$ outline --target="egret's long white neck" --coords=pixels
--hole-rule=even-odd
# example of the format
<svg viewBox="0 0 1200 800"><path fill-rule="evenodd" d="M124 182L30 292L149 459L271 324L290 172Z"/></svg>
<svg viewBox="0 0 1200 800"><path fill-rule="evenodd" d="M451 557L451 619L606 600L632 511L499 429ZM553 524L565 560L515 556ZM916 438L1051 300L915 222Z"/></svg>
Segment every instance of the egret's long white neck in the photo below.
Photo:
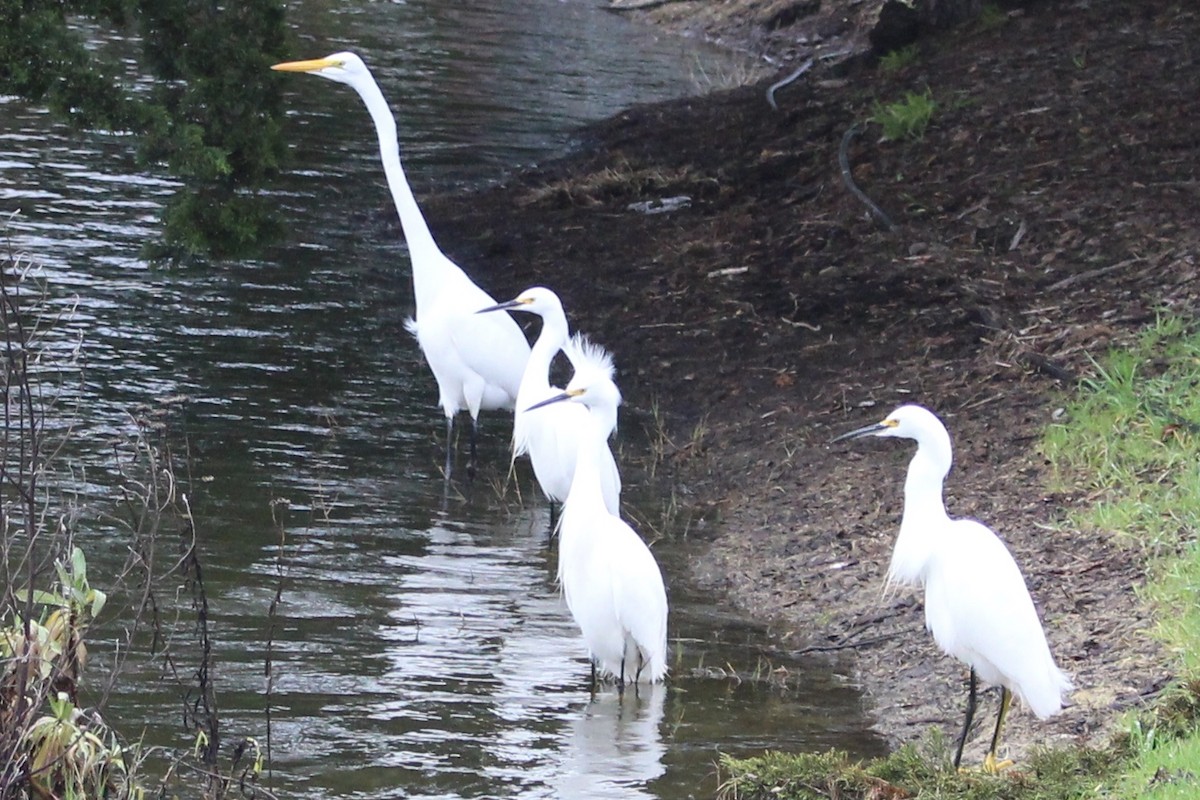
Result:
<svg viewBox="0 0 1200 800"><path fill-rule="evenodd" d="M440 253L408 183L401 162L396 122L384 96L373 78L368 77L366 81L354 84L374 122L379 143L381 157L388 183L400 220L412 259L414 270L414 285L419 284L424 276L417 275L418 265L425 260L418 255L427 252ZM416 294L421 295L421 288L417 287Z"/></svg>
<svg viewBox="0 0 1200 800"><path fill-rule="evenodd" d="M906 519L915 516L927 517L932 516L946 518L943 494L944 481L949 469L949 453L942 454L922 444L910 462L905 482L905 498L904 515Z"/></svg>
<svg viewBox="0 0 1200 800"><path fill-rule="evenodd" d="M917 451L910 462L905 481L904 494L905 501L899 534L895 542L887 576L887 585L901 585L916 586L924 582L925 570L930 558L939 545L937 538L948 518L943 500L943 485L953 460L949 434L939 426L939 430L922 431Z"/></svg>
<svg viewBox="0 0 1200 800"><path fill-rule="evenodd" d="M607 440L609 436L616 429L618 420L618 410L616 405L606 405L589 409L597 431L597 448L603 448L608 447ZM600 455L598 451L597 460L598 465Z"/></svg>
<svg viewBox="0 0 1200 800"><path fill-rule="evenodd" d="M584 507L595 509L595 513L607 512L603 495L601 469L604 448L607 448L607 432L612 429L607 425L611 417L615 424L616 408L589 407L589 428L579 447L571 486L568 495L567 504L575 508Z"/></svg>
<svg viewBox="0 0 1200 800"><path fill-rule="evenodd" d="M522 384L528 382L531 390L545 391L550 387L549 372L553 359L569 339L569 326L563 310L560 306L542 313L542 328L531 350Z"/></svg>

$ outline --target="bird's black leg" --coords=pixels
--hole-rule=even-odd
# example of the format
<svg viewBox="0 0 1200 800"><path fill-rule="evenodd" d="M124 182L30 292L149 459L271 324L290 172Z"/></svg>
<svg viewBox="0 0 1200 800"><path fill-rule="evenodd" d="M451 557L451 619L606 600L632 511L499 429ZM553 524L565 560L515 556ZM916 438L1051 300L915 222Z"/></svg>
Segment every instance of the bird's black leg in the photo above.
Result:
<svg viewBox="0 0 1200 800"><path fill-rule="evenodd" d="M553 538L560 514L560 505L551 499L549 502L550 512L549 536L552 540Z"/></svg>
<svg viewBox="0 0 1200 800"><path fill-rule="evenodd" d="M619 694L623 696L625 685L626 650L627 646L623 648L618 686Z"/></svg>
<svg viewBox="0 0 1200 800"><path fill-rule="evenodd" d="M989 751L984 763L984 771L995 773L1010 765L1008 761L1000 762L996 755L1000 740L1002 726L1011 703L1011 693L1007 688L1001 686L1001 701L996 726Z"/></svg>
<svg viewBox="0 0 1200 800"><path fill-rule="evenodd" d="M445 479L448 483L451 477L452 465L453 431L453 422L454 420L452 416L447 416L446 421L446 449L444 473Z"/></svg>
<svg viewBox="0 0 1200 800"><path fill-rule="evenodd" d="M478 425L478 418L472 420L472 426L470 438L470 458L467 468L468 478L474 480L476 473L477 451Z"/></svg>
<svg viewBox="0 0 1200 800"><path fill-rule="evenodd" d="M590 686L591 692L594 696L598 687L596 664L594 659L590 661L591 671L591 679Z"/></svg>
<svg viewBox="0 0 1200 800"><path fill-rule="evenodd" d="M970 672L968 700L964 725L958 744L953 764L956 769L959 767L964 747L970 728L976 708L977 690L977 678L974 668L971 668Z"/></svg>

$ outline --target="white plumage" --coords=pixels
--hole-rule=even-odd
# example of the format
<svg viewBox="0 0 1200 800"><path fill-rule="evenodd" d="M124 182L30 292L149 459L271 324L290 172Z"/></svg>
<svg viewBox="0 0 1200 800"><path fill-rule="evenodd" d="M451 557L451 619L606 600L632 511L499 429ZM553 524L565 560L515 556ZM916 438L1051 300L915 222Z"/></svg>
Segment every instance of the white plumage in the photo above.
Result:
<svg viewBox="0 0 1200 800"><path fill-rule="evenodd" d="M604 679L655 683L666 675L667 598L661 572L649 548L630 526L606 508L600 484L608 429L615 420L621 394L605 369L580 367L564 392L533 407L539 409L568 400L583 404L589 411L589 434L580 448L571 486L564 503L559 531L559 577L565 601L581 631L597 674Z"/></svg>
<svg viewBox="0 0 1200 800"><path fill-rule="evenodd" d="M948 520L943 538L931 555L926 572L925 593L926 626L941 649L972 667L983 682L1006 687L1038 717L1044 719L1061 710L1063 695L1072 688L1069 680L1055 664L1036 611L1022 575L1010 552L989 528L973 520Z"/></svg>
<svg viewBox="0 0 1200 800"><path fill-rule="evenodd" d="M410 253L416 309L415 318L407 321L405 326L415 337L437 381L439 404L447 418L447 434L452 431L454 415L466 409L476 426L480 410L513 409L530 348L518 325L506 314L476 316L476 310L497 302L441 251L434 240L407 181L400 158L396 121L369 69L357 55L343 51L320 59L275 64L272 69L312 74L351 86L363 100L376 127L381 159ZM472 466L474 461L474 427L472 433ZM447 472L450 464L448 434Z"/></svg>
<svg viewBox="0 0 1200 800"><path fill-rule="evenodd" d="M549 374L553 359L562 350L576 370L604 372L612 379L613 369L611 356L602 348L579 336L571 337L561 301L553 291L544 287L531 287L510 301L482 309L481 313L505 310L522 311L538 315L542 320L542 329L533 346L517 394L512 443L513 457L528 454L537 480L547 498L552 502L563 503L570 489L581 442L592 434L588 410L579 404L559 403L529 413L529 408L562 392L550 383ZM601 454L600 477L605 506L610 513L619 515L620 476L612 454L606 443ZM605 435L606 440L616 426L615 412Z"/></svg>
<svg viewBox="0 0 1200 800"><path fill-rule="evenodd" d="M943 504L943 484L953 462L950 436L939 419L929 410L913 404L897 408L881 422L839 436L835 441L871 435L914 439L919 445L906 474L903 519L887 575L888 584L924 586L926 626L941 649L971 667L971 693L962 737L954 760L957 767L973 714L976 676L1002 688L1002 703L985 768L997 769L996 750L1010 692L1043 719L1062 709L1064 695L1073 688L1069 679L1055 664L1026 583L1009 550L990 528L974 520L951 520Z"/></svg>

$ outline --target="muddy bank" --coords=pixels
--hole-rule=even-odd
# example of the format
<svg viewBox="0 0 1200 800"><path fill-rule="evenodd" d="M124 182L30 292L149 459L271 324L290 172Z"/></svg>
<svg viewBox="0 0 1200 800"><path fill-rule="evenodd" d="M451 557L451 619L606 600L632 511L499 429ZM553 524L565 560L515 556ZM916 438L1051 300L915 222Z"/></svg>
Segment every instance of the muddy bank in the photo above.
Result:
<svg viewBox="0 0 1200 800"><path fill-rule="evenodd" d="M1007 743L1017 755L1029 744L1094 735L1123 710L1155 693L1170 677L1134 592L1140 578L1138 556L1117 547L1107 533L1062 527L1068 509L1089 501L1083 489L1052 494L1037 438L1089 361L1167 308L1192 315L1198 300L1200 117L1199 17L1195 10L1163 2L1047 3L922 41L916 61L890 74L863 65L836 75L824 64L777 94L778 111L764 101L771 80L704 97L633 109L584 131L573 155L474 196L438 197L427 207L435 233L499 297L540 282L558 290L575 324L615 351L632 419L656 403L668 413L670 487L716 537L697 543L692 579L724 593L732 603L777 626L781 649L851 650L882 731L902 742L937 724L954 736L964 700L965 669L939 652L925 633L919 596L879 596L900 514L902 480L912 446L888 440L827 445L834 434L878 419L899 402L921 402L944 416L957 448L945 499L952 516L976 516L995 528L1013 551L1044 618L1053 652L1080 687L1065 714L1041 724L1024 710L1012 715ZM870 117L873 107L928 88L938 105L923 140L883 143L874 124L846 150L854 178L898 224L885 231L842 185L837 150L847 128ZM629 204L687 196L688 205L667 213L639 214ZM995 702L990 697L968 758L981 755Z"/></svg>

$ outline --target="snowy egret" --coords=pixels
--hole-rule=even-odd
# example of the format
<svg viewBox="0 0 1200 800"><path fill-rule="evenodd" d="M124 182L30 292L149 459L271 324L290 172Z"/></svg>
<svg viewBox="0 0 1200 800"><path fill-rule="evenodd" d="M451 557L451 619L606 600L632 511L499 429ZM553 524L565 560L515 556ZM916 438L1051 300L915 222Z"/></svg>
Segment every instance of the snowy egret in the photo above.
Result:
<svg viewBox="0 0 1200 800"><path fill-rule="evenodd" d="M603 500L601 477L609 427L615 419L621 395L607 370L585 366L578 369L565 391L533 406L530 411L564 401L582 403L589 412L590 433L580 448L571 486L563 506L559 530L559 578L566 603L582 634L593 664L593 678L615 679L622 688L627 681L654 683L663 679L667 670L666 657L667 598L661 572L649 548L627 523L608 511Z"/></svg>
<svg viewBox="0 0 1200 800"><path fill-rule="evenodd" d="M542 329L534 344L517 394L513 431L513 457L528 453L538 483L551 504L564 502L570 488L581 441L591 435L588 409L576 404L558 404L530 414L528 408L562 392L551 384L549 378L551 363L561 349L565 352L575 369L611 369L611 359L603 349L570 336L568 323L559 297L550 288L531 287L512 300L482 309L479 313L507 310L529 312L542 317ZM607 443L603 449L600 473L605 508L613 515L619 515L620 475Z"/></svg>
<svg viewBox="0 0 1200 800"><path fill-rule="evenodd" d="M1013 694L1043 720L1063 708L1063 695L1073 689L1070 679L1056 666L1026 583L1009 550L993 531L976 520L949 518L943 502L943 484L953 462L950 435L936 415L919 405L903 405L880 422L842 434L833 441L875 436L914 439L919 446L908 468L902 522L888 575L889 582L925 586L925 624L942 650L970 666L970 678L966 718L953 763L958 766L975 711L977 679L1001 686L1001 704L984 769L993 772L1007 765L996 760L1001 730Z"/></svg>
<svg viewBox="0 0 1200 800"><path fill-rule="evenodd" d="M453 422L458 411L467 410L472 418L470 474L474 471L479 410L513 409L530 348L518 324L507 314L478 316L473 312L497 302L441 251L434 240L406 178L400 159L396 122L379 87L361 58L350 52L339 52L320 59L273 64L273 70L308 73L351 86L363 100L375 125L383 166L410 253L416 309L415 317L406 321L406 329L414 335L435 377L439 391L439 404L445 413L447 434L446 477L450 475Z"/></svg>

